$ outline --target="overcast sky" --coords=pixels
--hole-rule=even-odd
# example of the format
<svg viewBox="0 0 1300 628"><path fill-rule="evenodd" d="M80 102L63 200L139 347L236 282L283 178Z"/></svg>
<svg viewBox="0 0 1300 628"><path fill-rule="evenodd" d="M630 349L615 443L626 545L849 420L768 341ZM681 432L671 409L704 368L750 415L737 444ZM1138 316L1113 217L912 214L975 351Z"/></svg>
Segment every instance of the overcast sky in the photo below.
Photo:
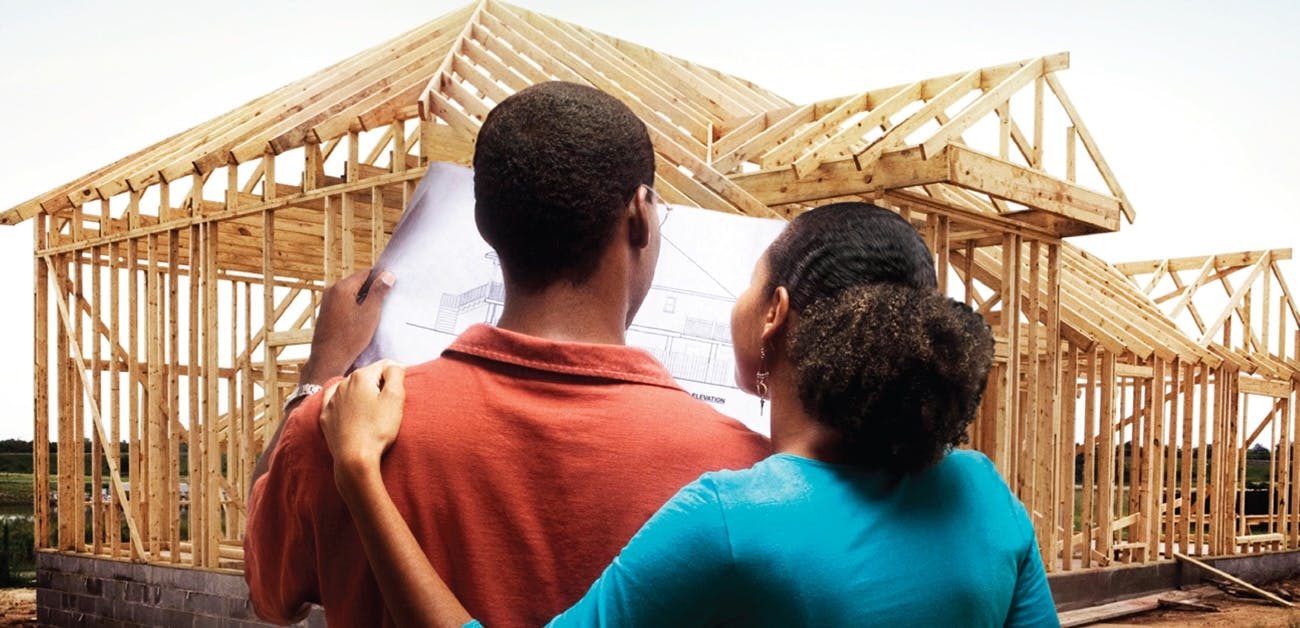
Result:
<svg viewBox="0 0 1300 628"><path fill-rule="evenodd" d="M1296 102L1300 89L1300 2L904 2L763 2L672 0L639 3L519 0L516 4L744 77L799 103L1060 51L1071 51L1071 69L1059 75L1137 210L1138 220L1117 234L1079 238L1074 242L1116 261L1300 245L1300 207L1285 184L1300 176L1300 131ZM0 150L0 210L9 207L463 5L439 0L279 2L232 0L216 4L133 1L0 2L0 116L4 150ZM9 334L0 365L0 438L31 437L31 227L0 227L0 290L8 295L0 319Z"/></svg>

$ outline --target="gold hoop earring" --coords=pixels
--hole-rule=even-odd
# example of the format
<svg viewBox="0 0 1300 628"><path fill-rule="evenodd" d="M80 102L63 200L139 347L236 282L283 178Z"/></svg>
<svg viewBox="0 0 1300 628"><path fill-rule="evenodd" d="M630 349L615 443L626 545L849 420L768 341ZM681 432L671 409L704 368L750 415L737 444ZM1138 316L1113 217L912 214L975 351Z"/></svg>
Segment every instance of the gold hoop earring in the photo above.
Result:
<svg viewBox="0 0 1300 628"><path fill-rule="evenodd" d="M765 347L760 347L760 369L756 374L756 392L760 399L760 416L765 408L765 402L769 395L769 391L767 383L767 379L770 374L766 367Z"/></svg>

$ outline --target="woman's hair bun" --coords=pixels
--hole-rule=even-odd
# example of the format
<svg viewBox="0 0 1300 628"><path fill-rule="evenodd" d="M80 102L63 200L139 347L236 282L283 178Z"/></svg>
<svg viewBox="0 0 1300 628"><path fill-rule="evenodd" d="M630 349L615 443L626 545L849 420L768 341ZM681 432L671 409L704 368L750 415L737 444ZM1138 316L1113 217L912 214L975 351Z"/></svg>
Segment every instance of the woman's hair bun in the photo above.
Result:
<svg viewBox="0 0 1300 628"><path fill-rule="evenodd" d="M953 446L966 441L966 429L976 414L993 358L994 342L990 329L982 317L972 309L929 288L919 288L879 282L850 288L817 300L800 312L790 339L790 356L796 370L801 404L820 421L838 429L855 464L898 474L916 472L933 464Z"/></svg>

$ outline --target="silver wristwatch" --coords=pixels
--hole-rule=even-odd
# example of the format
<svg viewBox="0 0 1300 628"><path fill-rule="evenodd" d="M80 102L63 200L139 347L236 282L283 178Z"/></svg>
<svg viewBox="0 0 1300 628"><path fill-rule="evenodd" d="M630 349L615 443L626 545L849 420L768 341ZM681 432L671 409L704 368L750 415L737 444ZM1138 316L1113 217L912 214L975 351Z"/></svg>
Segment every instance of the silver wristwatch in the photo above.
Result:
<svg viewBox="0 0 1300 628"><path fill-rule="evenodd" d="M284 401L281 409L286 413L289 407L293 404L321 391L324 388L320 385L307 383L309 384L301 384L297 385Z"/></svg>

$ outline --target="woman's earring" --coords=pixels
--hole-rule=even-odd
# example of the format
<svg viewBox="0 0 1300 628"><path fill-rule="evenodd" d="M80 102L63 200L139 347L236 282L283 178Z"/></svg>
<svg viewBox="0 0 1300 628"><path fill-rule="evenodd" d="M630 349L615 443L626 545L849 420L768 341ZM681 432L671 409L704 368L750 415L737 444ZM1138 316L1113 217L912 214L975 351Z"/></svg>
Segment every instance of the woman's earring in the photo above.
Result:
<svg viewBox="0 0 1300 628"><path fill-rule="evenodd" d="M760 416L765 408L765 402L769 394L767 383L767 379L769 375L766 367L765 352L765 348L760 347L760 369L756 374L756 392L760 399Z"/></svg>

